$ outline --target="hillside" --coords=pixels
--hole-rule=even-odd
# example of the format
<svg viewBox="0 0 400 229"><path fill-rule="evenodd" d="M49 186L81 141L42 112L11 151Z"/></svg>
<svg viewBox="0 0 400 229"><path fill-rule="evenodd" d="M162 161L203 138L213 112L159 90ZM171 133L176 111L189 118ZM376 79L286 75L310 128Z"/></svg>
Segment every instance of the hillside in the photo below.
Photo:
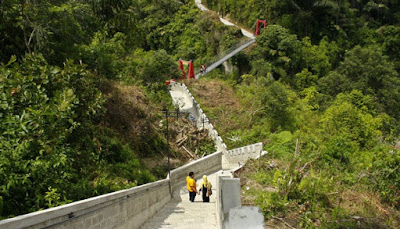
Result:
<svg viewBox="0 0 400 229"><path fill-rule="evenodd" d="M191 84L191 89L199 99L203 109L219 118L216 125L229 148L263 141L269 156L259 161L250 162L237 175L242 180L242 201L247 204L259 206L264 214L268 228L399 228L399 178L398 173L399 161L399 104L398 100L400 81L397 55L392 50L397 40L399 4L392 2L383 2L378 6L372 1L343 1L339 3L328 1L297 1L281 2L267 1L262 5L253 2L239 1L210 1L203 1L209 8L219 11L221 15L252 28L255 19L266 19L269 24L257 38L257 45L230 62L234 65L233 72L225 74L221 68L200 81Z"/></svg>
<svg viewBox="0 0 400 229"><path fill-rule="evenodd" d="M174 109L164 81L178 76L177 59L199 59L195 63L197 68L202 62L214 57L216 52L240 37L235 29L225 28L200 12L192 2L146 1L90 1L80 2L68 1L3 1L0 7L0 44L2 48L0 58L0 219L11 217L142 184L167 177L167 142L165 136L165 119L162 112L163 108ZM200 132L183 116L178 120L170 118L170 141L172 168L209 153L215 150L206 132ZM184 130L185 134L178 135Z"/></svg>
<svg viewBox="0 0 400 229"><path fill-rule="evenodd" d="M266 218L267 228L306 228L310 227L333 228L337 227L362 228L397 228L400 224L400 213L392 199L387 199L387 195L398 196L394 193L388 194L395 190L395 186L380 186L386 183L394 181L390 177L395 174L396 168L391 167L396 154L394 146L378 143L373 150L366 150L351 152L348 147L353 143L343 142L343 138L330 140L326 143L322 143L318 126L320 121L311 121L307 124L317 128L311 128L304 125L297 129L290 131L285 130L271 131L268 118L259 114L258 107L254 105L257 99L252 89L249 93L246 83L234 86L225 81L218 79L204 78L200 80L188 83L193 94L206 112L213 117L218 117L218 121L213 123L220 132L224 141L232 148L237 145L245 145L260 141L266 144L265 149L269 152L267 156L257 161L251 161L235 175L241 179L242 193L242 204L247 205L255 205L261 208ZM344 155L338 158L331 153L348 152L348 158ZM247 88L247 92L252 102L243 93L243 87ZM297 115L307 116L312 114L304 114L305 110L300 110ZM319 117L313 115L312 120ZM300 121L305 118L299 117Z"/></svg>
<svg viewBox="0 0 400 229"><path fill-rule="evenodd" d="M252 30L257 19L267 19L268 25L257 38L257 43L229 60L226 68L220 67L198 81L184 81L230 149L262 141L268 153L267 157L247 164L237 176L241 177L243 203L260 206L269 227L308 228L400 228L400 154L398 145L400 133L400 58L398 48L400 41L400 5L395 1L268 1L260 2L240 0L205 0L208 7ZM0 7L0 48L0 167L0 219L14 216L150 182L166 176L167 145L163 109L174 109L164 81L181 75L177 68L177 59L194 60L195 68L214 59L222 52L242 40L240 29L222 26L214 12L201 12L189 1L122 0L124 1L3 1ZM172 168L216 150L205 132L196 128L186 117L169 119Z"/></svg>

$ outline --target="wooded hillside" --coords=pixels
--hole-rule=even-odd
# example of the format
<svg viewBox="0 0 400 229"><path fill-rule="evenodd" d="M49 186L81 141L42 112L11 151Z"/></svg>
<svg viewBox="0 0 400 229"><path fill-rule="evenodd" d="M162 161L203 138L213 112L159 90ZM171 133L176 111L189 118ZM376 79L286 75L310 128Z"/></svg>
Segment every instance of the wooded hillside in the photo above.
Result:
<svg viewBox="0 0 400 229"><path fill-rule="evenodd" d="M188 83L196 99L210 118L217 121L214 125L228 146L232 148L263 141L269 156L245 167L241 173L244 202L260 206L269 225L280 227L289 226L301 228L398 228L400 224L400 155L399 151L400 113L400 51L400 2L392 0L372 1L353 0L325 1L284 1L206 0L202 2L220 14L252 30L257 19L266 19L268 25L257 38L257 44L232 58L228 63L235 70L226 74L223 67L215 70L199 81ZM153 181L165 177L166 142L161 110L166 107L173 109L164 83L167 79L181 77L176 64L178 59L194 60L197 68L241 40L240 29L222 26L215 13L198 11L193 1L141 0L98 0L78 1L74 0L30 1L2 0L0 6L0 182L0 218L6 218ZM201 155L214 150L208 139L203 142L188 142L188 149ZM186 162L176 145L171 144L174 167ZM179 128L172 128L172 135L177 135Z"/></svg>
<svg viewBox="0 0 400 229"><path fill-rule="evenodd" d="M240 105L236 104L234 111L226 105L202 103L204 111L220 118L216 128L225 129L221 133L229 148L253 143L262 140L269 153L264 160L252 162L241 173L244 203L260 205L270 227L323 228L399 228L400 204L400 158L399 147L400 87L398 46L400 26L400 7L398 1L254 1L204 0L205 4L223 16L253 29L257 19L267 20L268 25L257 38L257 45L251 50L233 58L230 63L236 66L236 70L228 75L216 72L210 75L208 81L198 82L191 89L198 92L197 96L203 97L202 84L221 84L215 89L220 91L220 100L224 100L224 91L232 95L231 87ZM232 101L232 97L227 95L226 100ZM226 82L215 81L216 77Z"/></svg>
<svg viewBox="0 0 400 229"><path fill-rule="evenodd" d="M164 81L168 79L180 77L177 67L177 59L205 59L213 56L229 42L236 39L239 33L234 29L225 28L197 10L192 2L140 0L113 1L109 0L91 1L62 0L46 1L26 1L2 0L0 7L0 219L14 216L130 187L165 178L167 173L165 128L162 124L162 108L174 109ZM185 142L187 148L202 155L215 149L206 137L201 143L194 139ZM186 163L185 152L172 141L172 167ZM177 132L173 129L170 135L173 139Z"/></svg>

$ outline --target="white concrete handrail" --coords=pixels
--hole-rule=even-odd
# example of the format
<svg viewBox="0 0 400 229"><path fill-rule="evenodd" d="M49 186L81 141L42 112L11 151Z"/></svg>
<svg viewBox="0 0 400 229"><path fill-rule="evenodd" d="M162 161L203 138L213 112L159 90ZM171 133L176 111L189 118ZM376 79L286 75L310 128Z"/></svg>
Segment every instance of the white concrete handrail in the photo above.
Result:
<svg viewBox="0 0 400 229"><path fill-rule="evenodd" d="M243 164L249 159L256 159L265 154L266 152L263 151L263 145L260 141L260 143L256 143L251 145L246 146L237 148L230 150L225 153L225 157L228 162L232 164L236 164L238 163Z"/></svg>
<svg viewBox="0 0 400 229"><path fill-rule="evenodd" d="M129 228L137 228L142 224L160 208L166 204L170 200L169 189L169 180L165 179L136 187L78 201L68 204L44 210L31 213L0 221L0 229L35 228L44 228L48 227L61 228L65 226L69 228L85 228L89 229L98 227L107 228L116 227L116 225L125 225Z"/></svg>
<svg viewBox="0 0 400 229"><path fill-rule="evenodd" d="M95 197L52 208L41 211L31 213L0 221L0 229L37 228L80 228L85 229L100 228L139 228L150 218L170 201L171 197L169 190L169 182L171 182L172 190L177 189L184 184L186 177L190 171L193 171L199 176L212 173L222 169L222 165L221 160L222 152L216 152L212 154L192 162L171 171L171 177L166 179L119 191Z"/></svg>
<svg viewBox="0 0 400 229"><path fill-rule="evenodd" d="M172 184L173 190L177 189L183 185L186 181L185 179L189 172L194 172L196 179L200 179L205 174L210 174L218 171L222 169L222 152L216 152L212 154L204 157L175 169L170 172L171 176L170 178Z"/></svg>

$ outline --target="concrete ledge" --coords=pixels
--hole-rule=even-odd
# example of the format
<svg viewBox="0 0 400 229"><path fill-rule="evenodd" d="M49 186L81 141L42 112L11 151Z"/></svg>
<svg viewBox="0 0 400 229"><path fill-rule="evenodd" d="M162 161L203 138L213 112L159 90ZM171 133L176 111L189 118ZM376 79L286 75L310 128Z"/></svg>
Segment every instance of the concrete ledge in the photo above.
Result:
<svg viewBox="0 0 400 229"><path fill-rule="evenodd" d="M191 170L195 173L195 178L200 179L203 175L208 174L206 175L213 173L222 169L222 152L216 152L212 154L197 160L189 163L171 171L171 177L170 177L173 190L179 189L186 182L186 178Z"/></svg>
<svg viewBox="0 0 400 229"><path fill-rule="evenodd" d="M150 207L154 203L148 200L152 198L157 202L164 199L164 204L168 202L170 197L169 192L169 180L163 180L143 185L129 189L119 191L91 198L52 208L19 216L13 218L0 221L0 229L19 228L40 228L54 226L54 228L61 227L70 222L73 223L74 219L81 217L96 217L92 215L102 215L101 218L106 218L109 214L111 209L126 202L131 202L132 198L136 200L133 204L138 207L137 211L132 211L133 215L141 215L146 220L154 214L147 212L146 208ZM96 220L91 220L91 222L84 225L85 219L79 219L81 226L77 226L77 228L90 228L101 222L100 218L97 223ZM155 195L156 191L160 194ZM166 200L163 196L167 196Z"/></svg>
<svg viewBox="0 0 400 229"><path fill-rule="evenodd" d="M228 162L232 164L236 164L240 163L243 164L249 159L256 159L263 155L263 147L262 142L242 147L233 149L228 151L223 155L225 155Z"/></svg>
<svg viewBox="0 0 400 229"><path fill-rule="evenodd" d="M223 196L222 181L223 179L232 178L232 174L230 173L226 173L223 171L217 173L216 186L216 199L216 213L217 221L218 225L217 225L219 229L223 228L224 216L223 210L222 207L222 194Z"/></svg>

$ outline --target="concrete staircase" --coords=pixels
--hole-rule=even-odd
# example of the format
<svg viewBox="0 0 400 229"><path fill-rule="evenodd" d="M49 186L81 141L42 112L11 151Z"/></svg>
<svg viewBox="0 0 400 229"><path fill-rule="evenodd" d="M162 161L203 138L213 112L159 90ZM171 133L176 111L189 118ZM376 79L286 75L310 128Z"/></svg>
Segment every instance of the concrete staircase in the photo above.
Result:
<svg viewBox="0 0 400 229"><path fill-rule="evenodd" d="M183 229L190 229L194 228L199 229L210 229L217 228L216 205L216 195L217 193L214 188L216 184L216 173L209 175L208 178L213 186L213 195L211 195L209 203L203 203L201 196L196 196L195 202L190 202L188 192L185 184L180 190L176 190L173 197L169 203L158 212L141 227L143 229L166 228ZM194 176L198 178L197 183L197 187L201 184L201 178L203 174L198 174Z"/></svg>

